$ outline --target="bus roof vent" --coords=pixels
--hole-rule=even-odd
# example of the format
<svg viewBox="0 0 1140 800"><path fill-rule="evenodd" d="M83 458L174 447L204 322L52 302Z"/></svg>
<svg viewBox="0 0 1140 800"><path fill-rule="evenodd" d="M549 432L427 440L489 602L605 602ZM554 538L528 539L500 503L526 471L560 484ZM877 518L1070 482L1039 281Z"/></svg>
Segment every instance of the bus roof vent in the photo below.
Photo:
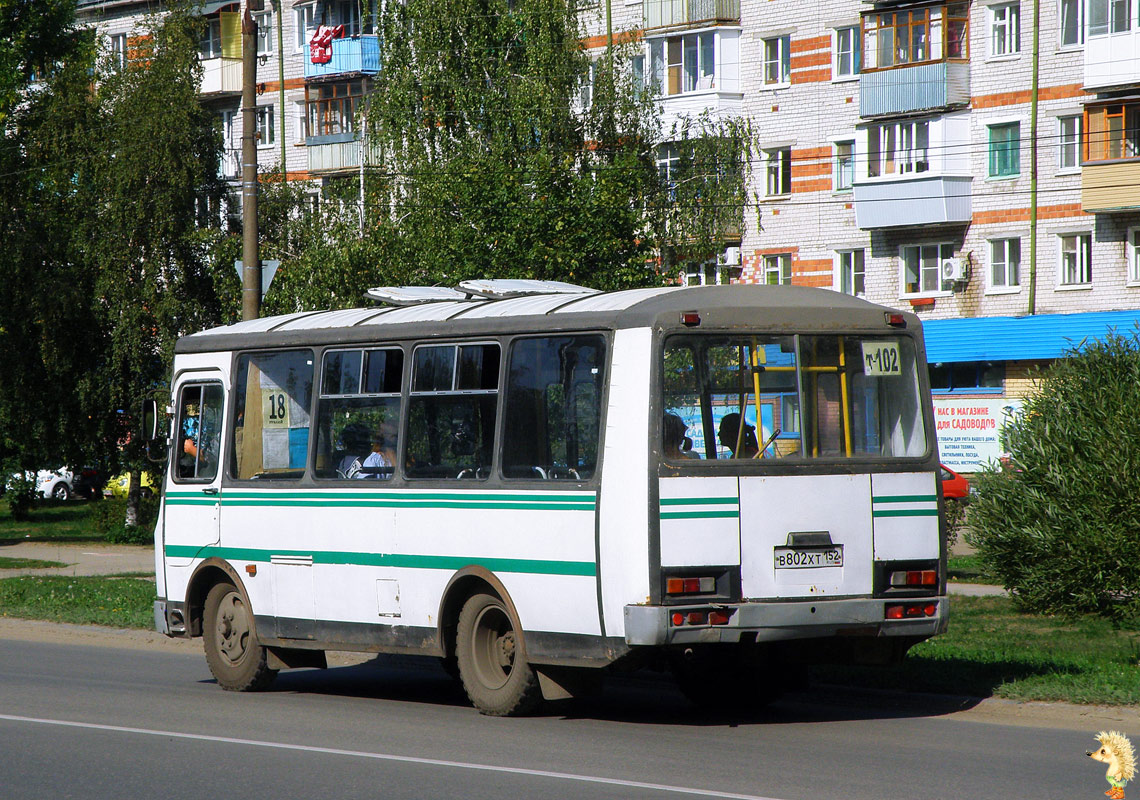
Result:
<svg viewBox="0 0 1140 800"><path fill-rule="evenodd" d="M495 279L493 280L470 280L460 282L459 289L471 295L494 299L500 299L532 295L565 294L596 294L598 290L564 282L544 280L512 279Z"/></svg>
<svg viewBox="0 0 1140 800"><path fill-rule="evenodd" d="M368 289L365 296L371 299L398 306L410 306L434 302L470 299L470 294L455 289L444 287L433 287L405 286L403 287L375 287Z"/></svg>

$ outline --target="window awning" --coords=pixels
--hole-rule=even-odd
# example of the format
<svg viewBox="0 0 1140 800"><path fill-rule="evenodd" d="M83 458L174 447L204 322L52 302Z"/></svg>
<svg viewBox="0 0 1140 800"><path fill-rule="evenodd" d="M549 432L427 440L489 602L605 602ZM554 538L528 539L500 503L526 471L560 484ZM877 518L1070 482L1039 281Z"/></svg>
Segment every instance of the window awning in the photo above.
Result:
<svg viewBox="0 0 1140 800"><path fill-rule="evenodd" d="M1140 321L1140 309L1069 314L1047 314L1017 317L989 317L928 320L923 323L928 362L932 364L973 361L1023 361L1046 360L1060 357L1086 340L1103 338L1111 331L1127 336L1137 332Z"/></svg>

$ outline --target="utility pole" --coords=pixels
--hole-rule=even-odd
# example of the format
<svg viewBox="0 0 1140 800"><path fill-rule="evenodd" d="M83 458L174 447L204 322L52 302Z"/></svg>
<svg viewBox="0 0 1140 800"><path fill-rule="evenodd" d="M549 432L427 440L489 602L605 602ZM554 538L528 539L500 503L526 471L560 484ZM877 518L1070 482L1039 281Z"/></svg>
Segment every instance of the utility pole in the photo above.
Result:
<svg viewBox="0 0 1140 800"><path fill-rule="evenodd" d="M1031 156L1030 177L1030 242L1029 265L1028 314L1033 316L1036 312L1038 225L1038 117L1039 95L1039 24L1040 0L1034 0L1033 7L1032 56L1030 131Z"/></svg>
<svg viewBox="0 0 1140 800"><path fill-rule="evenodd" d="M260 313L261 285L261 267L258 251L258 224L257 207L258 191L257 158L256 55L257 25L250 12L250 8L260 5L261 0L247 0L242 19L242 53L243 61L242 84L242 210L243 232L242 285L242 320L258 319Z"/></svg>

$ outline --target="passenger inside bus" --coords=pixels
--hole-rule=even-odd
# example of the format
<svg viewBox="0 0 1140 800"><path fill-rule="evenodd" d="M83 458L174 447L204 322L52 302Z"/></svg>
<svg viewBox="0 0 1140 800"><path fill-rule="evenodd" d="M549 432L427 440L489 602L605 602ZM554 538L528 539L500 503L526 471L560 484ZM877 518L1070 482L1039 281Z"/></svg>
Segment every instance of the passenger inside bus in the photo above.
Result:
<svg viewBox="0 0 1140 800"><path fill-rule="evenodd" d="M718 432L718 438L722 446L728 448L731 452L731 458L742 458L749 459L759 457L759 445L755 433L754 427L746 422L743 423L743 431L740 430L740 413L732 412L724 416L721 421Z"/></svg>
<svg viewBox="0 0 1140 800"><path fill-rule="evenodd" d="M686 459L698 457L691 453L692 441L686 435L687 427L681 417L672 413L665 413L663 420L663 440L665 457L671 459Z"/></svg>
<svg viewBox="0 0 1140 800"><path fill-rule="evenodd" d="M369 478L388 479L392 477L396 454L397 431L394 424L390 421L385 421L373 437L371 443L371 452L362 463L361 468L353 477L359 478Z"/></svg>

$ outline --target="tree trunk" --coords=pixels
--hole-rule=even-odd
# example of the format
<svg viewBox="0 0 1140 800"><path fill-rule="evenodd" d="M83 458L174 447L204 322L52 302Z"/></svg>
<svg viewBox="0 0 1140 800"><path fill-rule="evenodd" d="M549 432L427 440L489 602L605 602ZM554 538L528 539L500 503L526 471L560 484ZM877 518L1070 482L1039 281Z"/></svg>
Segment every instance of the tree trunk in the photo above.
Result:
<svg viewBox="0 0 1140 800"><path fill-rule="evenodd" d="M127 496L126 515L125 513L124 527L129 529L137 527L139 522L139 510L141 491L141 473L137 470L131 470L129 473L129 486Z"/></svg>

